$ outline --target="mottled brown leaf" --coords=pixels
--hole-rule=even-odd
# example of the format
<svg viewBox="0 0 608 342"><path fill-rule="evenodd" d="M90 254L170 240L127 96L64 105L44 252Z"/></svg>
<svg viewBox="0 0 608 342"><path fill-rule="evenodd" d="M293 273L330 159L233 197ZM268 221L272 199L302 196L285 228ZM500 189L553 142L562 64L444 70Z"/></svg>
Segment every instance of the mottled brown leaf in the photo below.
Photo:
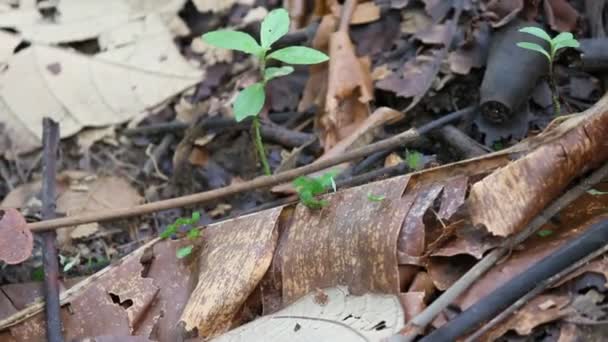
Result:
<svg viewBox="0 0 608 342"><path fill-rule="evenodd" d="M368 292L399 293L399 287L396 252L397 237L407 209L403 206L401 196L407 183L408 177L398 177L338 192L324 197L330 204L319 210L311 210L303 205L297 206L285 246L282 263L283 275L283 303L290 303L315 289L338 285L347 285L353 294L360 294ZM380 202L368 201L367 194L371 191L386 198Z"/></svg>
<svg viewBox="0 0 608 342"><path fill-rule="evenodd" d="M472 220L475 225L482 225L494 235L507 236L519 231L543 209L549 202L562 193L572 180L586 171L608 159L608 94L595 105L576 118L569 120L552 130L547 131L535 139L545 139L545 143L520 159L495 172L473 185L468 199L468 203Z"/></svg>
<svg viewBox="0 0 608 342"><path fill-rule="evenodd" d="M199 336L210 337L218 335L229 330L240 309L261 280L270 265L276 245L278 235L276 230L278 218L283 208L276 208L221 223L206 229L202 235L203 247L198 257L198 282L189 299L179 321L183 324L186 331L191 332L196 328Z"/></svg>
<svg viewBox="0 0 608 342"><path fill-rule="evenodd" d="M0 209L0 260L8 264L17 264L22 262L29 258L32 253L33 245L33 238L32 234L27 227L27 223L24 218L18 210L10 208Z"/></svg>

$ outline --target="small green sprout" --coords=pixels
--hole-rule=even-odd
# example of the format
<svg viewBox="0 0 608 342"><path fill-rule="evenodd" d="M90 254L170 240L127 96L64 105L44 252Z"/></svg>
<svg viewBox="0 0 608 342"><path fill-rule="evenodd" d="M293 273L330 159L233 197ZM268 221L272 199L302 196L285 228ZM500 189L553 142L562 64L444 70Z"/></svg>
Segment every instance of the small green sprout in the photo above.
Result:
<svg viewBox="0 0 608 342"><path fill-rule="evenodd" d="M373 202L379 202L383 201L386 197L387 196L381 195L375 195L370 193L369 192L367 196L368 200L369 200Z"/></svg>
<svg viewBox="0 0 608 342"><path fill-rule="evenodd" d="M290 46L268 53L271 49L272 45L289 31L290 21L288 13L285 9L280 8L272 11L262 20L260 34L260 44L248 33L231 30L219 30L206 33L202 36L203 41L217 47L245 52L256 57L259 61L261 81L247 87L238 94L233 105L235 120L239 122L249 117L253 117L252 125L255 136L255 145L266 175L271 174L260 133L260 123L258 115L263 108L266 98L265 89L267 82L275 78L288 75L293 72L294 68L290 66L272 67L266 68L266 63L270 60L275 60L289 64L298 65L318 64L326 61L330 58L323 53L311 48L300 46Z"/></svg>
<svg viewBox="0 0 608 342"><path fill-rule="evenodd" d="M188 230L185 236L190 240L194 240L200 237L200 230L193 226L199 222L200 218L200 212L193 212L190 218L183 218L183 217L176 219L176 221L167 227L160 235L160 239L165 239L177 234L180 227L188 226ZM192 245L188 245L177 250L176 254L177 258L181 259L191 254L194 246Z"/></svg>
<svg viewBox="0 0 608 342"><path fill-rule="evenodd" d="M554 79L553 64L557 53L560 49L567 48L577 48L581 45L574 37L572 33L568 32L563 32L552 38L550 36L547 32L540 28L531 26L522 28L518 31L532 35L545 41L549 44L549 50L547 50L542 46L536 43L528 42L518 42L516 45L521 48L537 52L543 55L548 59L549 65L549 82L552 93L553 107L554 113L556 116L560 115L560 111L559 96L557 90L557 86Z"/></svg>
<svg viewBox="0 0 608 342"><path fill-rule="evenodd" d="M586 191L588 192L587 193L594 196L603 195L608 195L608 192L601 191L594 189L590 189Z"/></svg>
<svg viewBox="0 0 608 342"><path fill-rule="evenodd" d="M63 272L66 273L70 270L75 266L79 264L80 264L80 254L79 252L76 256L72 257L67 257L60 254L59 255L59 261L62 266L63 264Z"/></svg>
<svg viewBox="0 0 608 342"><path fill-rule="evenodd" d="M327 200L319 200L314 197L324 193L331 188L335 192L336 190L336 186L334 178L338 173L335 171L330 171L316 178L305 176L300 176L293 181L293 184L297 192L302 203L309 208L314 209L319 209L328 204Z"/></svg>
<svg viewBox="0 0 608 342"><path fill-rule="evenodd" d="M539 231L538 230L537 235L544 238L545 237L547 237L553 234L553 231L549 229L543 229Z"/></svg>
<svg viewBox="0 0 608 342"><path fill-rule="evenodd" d="M423 166L422 162L423 158L423 154L415 150L409 151L411 150L406 149L406 155L405 153L406 162L408 166L411 170L420 170Z"/></svg>

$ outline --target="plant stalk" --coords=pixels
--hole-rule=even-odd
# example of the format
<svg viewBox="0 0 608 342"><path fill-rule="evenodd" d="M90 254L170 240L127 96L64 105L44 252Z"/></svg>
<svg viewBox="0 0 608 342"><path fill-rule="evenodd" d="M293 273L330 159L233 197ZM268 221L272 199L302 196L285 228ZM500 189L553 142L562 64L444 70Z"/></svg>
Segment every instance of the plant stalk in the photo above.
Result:
<svg viewBox="0 0 608 342"><path fill-rule="evenodd" d="M549 84L551 92L553 107L554 116L556 117L560 115L561 111L559 100L559 96L557 86L554 77L553 68L553 64L554 63L550 62L549 67Z"/></svg>
<svg viewBox="0 0 608 342"><path fill-rule="evenodd" d="M258 152L263 168L265 175L271 175L271 172L266 155L265 150L260 131L260 123L259 118L256 114L253 118L252 124L254 131L254 137L256 149Z"/></svg>

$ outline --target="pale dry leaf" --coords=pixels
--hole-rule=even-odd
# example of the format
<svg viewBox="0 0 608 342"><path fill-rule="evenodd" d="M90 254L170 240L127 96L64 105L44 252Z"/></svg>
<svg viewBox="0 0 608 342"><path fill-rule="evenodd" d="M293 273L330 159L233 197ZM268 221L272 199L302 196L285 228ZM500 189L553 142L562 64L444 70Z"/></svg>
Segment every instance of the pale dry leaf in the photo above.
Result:
<svg viewBox="0 0 608 342"><path fill-rule="evenodd" d="M204 246L199 255L199 268L198 281L182 313L179 324L183 324L185 330L189 332L196 329L199 336L212 337L228 331L238 319L237 314L249 296L261 280L270 265L276 245L278 237L276 230L277 220L283 208L275 208L269 210L227 221L222 222L215 226L206 228L202 236Z"/></svg>
<svg viewBox="0 0 608 342"><path fill-rule="evenodd" d="M24 6L5 12L0 12L0 21L3 27L13 28L29 41L52 44L87 40L96 38L102 33L149 15L157 14L166 17L174 17L183 6L186 0L145 0L114 0L96 1L62 0L57 3L57 10L61 15L59 20L55 21L45 20L42 15L36 7Z"/></svg>
<svg viewBox="0 0 608 342"><path fill-rule="evenodd" d="M312 292L286 308L271 315L264 316L248 324L231 331L215 339L214 342L261 341L268 341L269 336L275 336L274 341L342 341L349 342L380 341L395 334L403 327L405 320L403 311L398 297L392 295L372 294L367 294L360 296L354 296L344 287L322 289L327 298L321 304L316 300L318 292Z"/></svg>
<svg viewBox="0 0 608 342"><path fill-rule="evenodd" d="M211 1L207 0L192 0L197 10L202 13L206 12L210 12L214 13L226 11L236 4L253 5L254 1L252 0L215 0Z"/></svg>
<svg viewBox="0 0 608 342"><path fill-rule="evenodd" d="M5 63L7 63L9 59L13 54L16 47L21 43L22 39L15 35L7 33L3 31L0 31L0 42L2 42L0 45L0 72L4 67Z"/></svg>
<svg viewBox="0 0 608 342"><path fill-rule="evenodd" d="M28 152L40 146L42 135L42 117L49 116L60 123L62 137L69 137L86 126L98 127L125 122L139 114L148 112L182 91L198 83L201 77L201 72L191 67L177 50L166 27L163 31L147 36L141 35L137 41L117 49L106 51L91 57L61 48L35 44L22 50L10 59L9 68L0 74L0 121L4 122L9 136L15 143L17 153ZM159 18L147 17L147 27L159 28Z"/></svg>

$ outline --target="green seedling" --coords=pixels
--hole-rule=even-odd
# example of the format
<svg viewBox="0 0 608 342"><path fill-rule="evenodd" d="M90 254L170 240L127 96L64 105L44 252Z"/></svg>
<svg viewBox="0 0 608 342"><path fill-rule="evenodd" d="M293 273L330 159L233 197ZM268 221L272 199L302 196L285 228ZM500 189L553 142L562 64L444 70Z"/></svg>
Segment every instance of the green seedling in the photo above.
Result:
<svg viewBox="0 0 608 342"><path fill-rule="evenodd" d="M335 192L336 190L336 186L334 178L338 173L335 171L330 171L316 178L305 176L300 176L293 181L294 186L302 203L309 208L314 209L319 209L328 204L327 200L319 200L315 197L331 189Z"/></svg>
<svg viewBox="0 0 608 342"><path fill-rule="evenodd" d="M577 48L581 45L574 37L572 33L568 32L563 32L552 38L547 32L540 28L536 27L524 27L518 31L529 34L546 41L549 45L549 50L547 50L539 44L530 42L518 42L516 46L529 50L534 51L543 55L548 59L549 67L548 77L552 94L553 110L556 116L560 115L559 95L554 77L554 68L553 66L557 52L564 48Z"/></svg>
<svg viewBox="0 0 608 342"><path fill-rule="evenodd" d="M67 257L60 254L59 255L59 261L60 263L63 267L63 272L66 273L70 270L76 265L80 264L80 254L79 252L76 256L72 257Z"/></svg>
<svg viewBox="0 0 608 342"><path fill-rule="evenodd" d="M190 218L185 218L183 217L176 219L176 221L170 225L160 234L160 238L163 239L170 238L178 233L179 228L183 227L187 227L188 229L185 235L189 240L193 241L199 237L200 237L200 230L194 227L200 219L200 212L193 212ZM177 258L181 259L186 257L191 254L194 247L193 245L188 245L177 250L176 254Z"/></svg>
<svg viewBox="0 0 608 342"><path fill-rule="evenodd" d="M408 167L412 170L419 170L422 168L423 164L423 154L415 150L411 150L406 149L405 157Z"/></svg>
<svg viewBox="0 0 608 342"><path fill-rule="evenodd" d="M326 61L330 58L323 53L311 48L300 46L291 46L270 52L272 45L288 32L290 24L288 12L283 8L273 10L262 20L260 34L260 44L248 33L231 30L219 30L206 33L202 36L203 41L211 45L222 48L240 51L252 55L258 59L260 72L260 81L243 89L237 96L233 105L235 120L239 122L249 117L253 118L252 125L254 133L254 142L266 175L271 174L260 132L260 123L258 115L264 106L266 95L265 90L267 82L275 78L288 75L294 71L293 66L266 67L268 60L276 60L287 64L300 65L318 64Z"/></svg>
<svg viewBox="0 0 608 342"><path fill-rule="evenodd" d="M586 191L588 192L587 193L594 196L604 195L608 195L608 192L601 191L594 189L590 189Z"/></svg>
<svg viewBox="0 0 608 342"><path fill-rule="evenodd" d="M373 202L380 202L384 200L386 196L382 195L373 195L375 194L368 193L367 197L368 199L369 200Z"/></svg>
<svg viewBox="0 0 608 342"><path fill-rule="evenodd" d="M537 235L544 238L545 237L547 237L553 234L553 231L548 229L544 229L537 232Z"/></svg>

